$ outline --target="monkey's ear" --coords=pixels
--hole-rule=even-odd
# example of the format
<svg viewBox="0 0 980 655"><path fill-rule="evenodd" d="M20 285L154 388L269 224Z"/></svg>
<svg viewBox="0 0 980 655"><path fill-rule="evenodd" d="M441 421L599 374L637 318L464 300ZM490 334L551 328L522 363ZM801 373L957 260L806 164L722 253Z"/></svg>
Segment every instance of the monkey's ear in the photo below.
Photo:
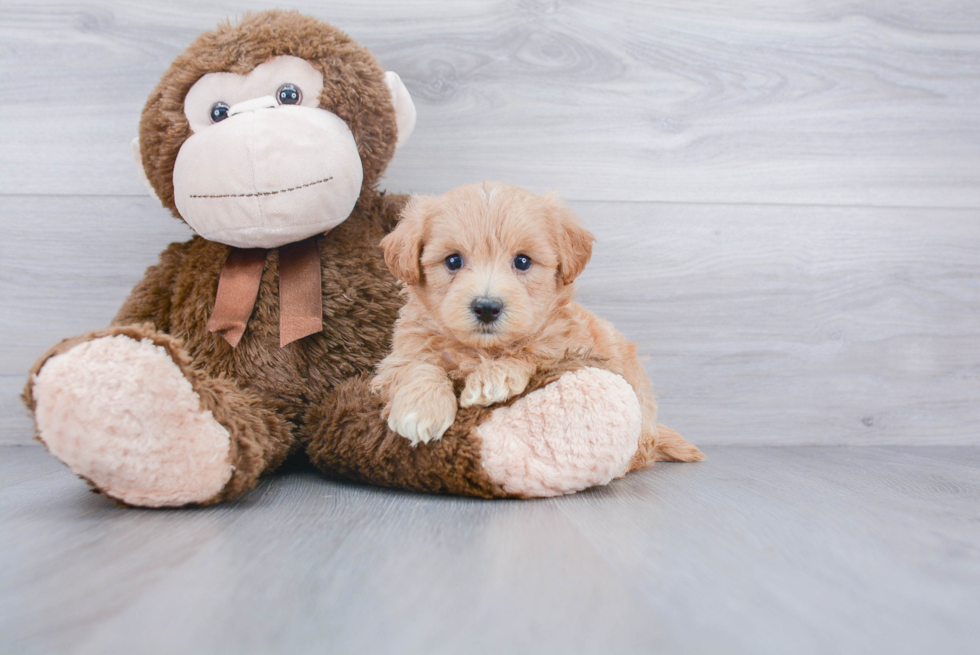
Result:
<svg viewBox="0 0 980 655"><path fill-rule="evenodd" d="M388 70L385 74L385 81L391 93L396 115L397 133L396 149L401 147L414 130L417 116L416 108L408 91L398 74Z"/></svg>
<svg viewBox="0 0 980 655"><path fill-rule="evenodd" d="M409 285L417 285L421 279L421 265L420 260L422 252L425 227L432 207L434 198L430 196L415 196L407 204L394 230L381 240L380 244L383 250L385 262L392 274L401 281Z"/></svg>
<svg viewBox="0 0 980 655"><path fill-rule="evenodd" d="M558 274L564 284L570 284L580 275L591 258L594 235L585 228L580 219L572 210L563 204L555 192L550 192L544 196L550 206L554 217L557 223L557 232Z"/></svg>
<svg viewBox="0 0 980 655"><path fill-rule="evenodd" d="M159 200L155 190L149 180L147 176L143 165L140 147L139 138L138 136L132 140L133 153L140 178L150 194L154 199Z"/></svg>

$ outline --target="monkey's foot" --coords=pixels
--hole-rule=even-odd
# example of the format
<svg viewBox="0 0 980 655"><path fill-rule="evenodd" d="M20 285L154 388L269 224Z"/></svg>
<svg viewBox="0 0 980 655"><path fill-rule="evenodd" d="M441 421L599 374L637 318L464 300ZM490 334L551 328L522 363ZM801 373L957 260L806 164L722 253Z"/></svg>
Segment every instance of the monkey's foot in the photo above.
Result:
<svg viewBox="0 0 980 655"><path fill-rule="evenodd" d="M641 409L635 392L623 378L606 370L591 367L568 372L552 383L528 394L511 405L499 408L475 430L482 440L482 465L490 479L507 492L527 497L553 496L573 493L592 486L603 485L624 474L637 449L641 431Z"/></svg>
<svg viewBox="0 0 980 655"><path fill-rule="evenodd" d="M211 412L202 409L199 395L165 348L147 339L138 341L122 334L89 340L49 359L34 379L35 416L39 437L50 452L108 496L133 506L160 507L205 503L216 498L232 476L229 431L214 419Z"/></svg>

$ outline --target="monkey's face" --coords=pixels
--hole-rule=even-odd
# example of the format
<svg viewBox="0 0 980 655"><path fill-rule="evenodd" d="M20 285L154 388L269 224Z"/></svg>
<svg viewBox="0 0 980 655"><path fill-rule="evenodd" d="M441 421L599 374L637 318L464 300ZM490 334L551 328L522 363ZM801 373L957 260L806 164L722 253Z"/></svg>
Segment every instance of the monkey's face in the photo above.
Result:
<svg viewBox="0 0 980 655"><path fill-rule="evenodd" d="M193 133L181 146L173 169L174 201L182 217L202 237L234 246L273 248L329 230L347 218L360 195L363 173L357 145L348 125L336 115L319 107L323 75L304 59L282 55L260 65L247 75L224 72L210 73L199 79L185 96L184 113Z"/></svg>
<svg viewBox="0 0 980 655"><path fill-rule="evenodd" d="M295 12L272 10L246 15L238 25L226 23L194 40L166 71L145 105L134 150L148 186L164 205L205 238L238 247L273 248L323 232L347 219L361 195L372 192L398 146L407 139L415 124L415 107L398 74L383 71L370 53L333 26Z"/></svg>

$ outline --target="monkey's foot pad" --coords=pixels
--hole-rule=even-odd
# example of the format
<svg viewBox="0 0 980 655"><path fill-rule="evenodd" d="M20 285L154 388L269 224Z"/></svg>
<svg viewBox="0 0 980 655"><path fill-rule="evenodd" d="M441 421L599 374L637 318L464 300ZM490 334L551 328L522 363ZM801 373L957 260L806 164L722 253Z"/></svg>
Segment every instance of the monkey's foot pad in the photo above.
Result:
<svg viewBox="0 0 980 655"><path fill-rule="evenodd" d="M574 493L592 486L603 485L624 474L638 447L642 417L639 402L632 388L622 377L608 371L589 367L566 373L550 384L527 395L511 405L496 409L489 420L476 429L482 441L482 459L484 468L492 480L506 491L526 497L543 497Z"/></svg>
<svg viewBox="0 0 980 655"><path fill-rule="evenodd" d="M35 414L39 437L49 451L108 496L128 504L151 507L178 506L210 500L222 490L232 475L229 431L215 420L210 411L202 410L198 394L164 348L146 339L139 341L120 335L91 340L49 360L37 375L33 392L37 403Z"/></svg>

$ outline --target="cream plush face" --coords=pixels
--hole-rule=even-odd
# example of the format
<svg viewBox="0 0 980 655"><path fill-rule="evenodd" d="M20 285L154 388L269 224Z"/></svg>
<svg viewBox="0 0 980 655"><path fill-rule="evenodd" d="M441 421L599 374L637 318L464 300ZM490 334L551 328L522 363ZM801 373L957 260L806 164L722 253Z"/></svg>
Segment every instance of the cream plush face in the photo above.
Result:
<svg viewBox="0 0 980 655"><path fill-rule="evenodd" d="M347 218L359 197L363 173L355 139L345 122L331 112L318 108L323 76L306 61L295 57L281 56L260 65L249 74L213 73L204 76L191 88L184 101L185 114L194 133L183 143L176 160L173 174L175 202L183 219L204 238L239 247L276 247L327 231Z"/></svg>
<svg viewBox="0 0 980 655"><path fill-rule="evenodd" d="M192 229L207 239L242 248L273 248L325 232L348 218L365 184L362 156L349 124L335 113L323 107L336 104L325 89L323 73L304 58L283 55L263 62L246 74L215 72L202 75L183 97L183 112L191 133L181 144L173 165L173 207ZM398 75L390 71L383 76L394 108L398 146L405 142L414 128L416 115L410 95ZM143 173L141 147L136 139L133 151ZM145 174L144 180L153 195L157 195Z"/></svg>
<svg viewBox="0 0 980 655"><path fill-rule="evenodd" d="M537 333L564 289L584 267L591 250L592 235L582 228L577 218L552 195L538 196L520 188L495 183L462 186L438 197L415 198L394 232L382 242L389 266L395 275L410 285L413 295L424 304L443 331L465 345L481 348L505 346Z"/></svg>

